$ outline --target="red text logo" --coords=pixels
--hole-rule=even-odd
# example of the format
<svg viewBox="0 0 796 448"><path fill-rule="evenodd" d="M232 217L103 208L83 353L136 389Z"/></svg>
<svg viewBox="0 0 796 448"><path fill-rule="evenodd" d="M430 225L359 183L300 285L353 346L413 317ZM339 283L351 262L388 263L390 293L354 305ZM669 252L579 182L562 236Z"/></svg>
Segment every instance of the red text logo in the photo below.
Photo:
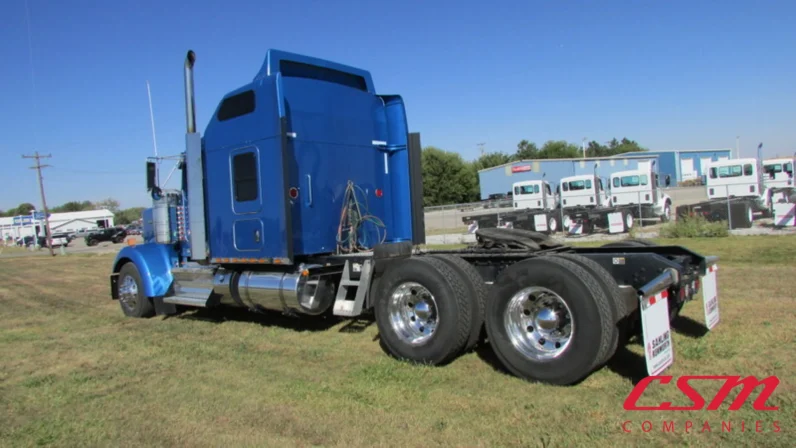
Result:
<svg viewBox="0 0 796 448"><path fill-rule="evenodd" d="M750 395L758 386L762 385L763 389L753 403L753 409L760 411L775 411L780 409L776 406L767 406L766 402L779 384L779 377L773 376L760 380L753 376L746 377L736 376L681 376L676 382L678 389L694 404L690 406L672 406L671 402L663 402L656 406L639 406L637 402L645 390L652 382L657 381L663 384L669 384L673 376L651 376L645 378L636 385L624 402L624 409L631 411L669 410L674 411L700 410L705 409L706 400L688 383L695 381L724 381L724 384L707 406L706 410L717 410L734 388L741 385L741 389L736 398L728 408L733 411L740 409Z"/></svg>

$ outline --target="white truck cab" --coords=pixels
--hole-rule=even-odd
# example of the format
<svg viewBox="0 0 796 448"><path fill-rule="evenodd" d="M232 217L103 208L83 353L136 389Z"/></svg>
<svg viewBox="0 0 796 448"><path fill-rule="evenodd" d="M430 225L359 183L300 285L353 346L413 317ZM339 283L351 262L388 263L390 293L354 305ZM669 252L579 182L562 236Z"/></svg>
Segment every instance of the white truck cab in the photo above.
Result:
<svg viewBox="0 0 796 448"><path fill-rule="evenodd" d="M517 182L513 184L513 201L515 210L522 210L526 209L537 210L551 210L557 208L558 196L552 190L549 182L541 180L529 180Z"/></svg>
<svg viewBox="0 0 796 448"><path fill-rule="evenodd" d="M649 169L620 171L612 173L610 177L610 195L613 206L632 205L644 204L652 206L654 215L661 217L665 220L670 220L671 214L672 198L662 191L658 174Z"/></svg>
<svg viewBox="0 0 796 448"><path fill-rule="evenodd" d="M758 168L758 160L754 158L741 158L709 162L708 167L708 173L706 183L707 195L709 199L733 197L764 197L763 177Z"/></svg>
<svg viewBox="0 0 796 448"><path fill-rule="evenodd" d="M794 186L793 171L794 159L790 158L776 158L774 159L767 159L763 161L763 181L766 186L772 188L788 188Z"/></svg>
<svg viewBox="0 0 796 448"><path fill-rule="evenodd" d="M560 181L560 195L562 208L587 207L598 207L611 206L611 201L606 190L602 179L593 174L564 177Z"/></svg>

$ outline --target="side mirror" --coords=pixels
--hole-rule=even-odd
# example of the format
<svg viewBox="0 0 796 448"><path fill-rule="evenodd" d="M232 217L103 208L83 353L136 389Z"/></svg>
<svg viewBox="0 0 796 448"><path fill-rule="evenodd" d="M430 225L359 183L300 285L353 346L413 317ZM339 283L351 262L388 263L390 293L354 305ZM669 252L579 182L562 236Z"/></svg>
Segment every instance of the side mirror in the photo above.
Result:
<svg viewBox="0 0 796 448"><path fill-rule="evenodd" d="M667 174L665 180L665 186L668 187L671 185L671 179L670 175Z"/></svg>
<svg viewBox="0 0 796 448"><path fill-rule="evenodd" d="M148 161L146 165L147 177L147 191L151 191L157 187L156 182L156 166L155 162Z"/></svg>

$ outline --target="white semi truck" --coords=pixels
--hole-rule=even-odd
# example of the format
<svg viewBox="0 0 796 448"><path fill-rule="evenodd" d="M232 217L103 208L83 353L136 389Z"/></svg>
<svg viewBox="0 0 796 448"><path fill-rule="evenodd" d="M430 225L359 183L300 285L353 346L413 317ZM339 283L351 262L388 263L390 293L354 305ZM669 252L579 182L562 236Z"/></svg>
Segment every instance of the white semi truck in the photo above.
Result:
<svg viewBox="0 0 796 448"><path fill-rule="evenodd" d="M512 185L513 207L512 211L500 213L491 213L465 216L461 219L473 232L479 228L490 228L499 227L525 229L545 233L555 233L561 229L561 218L558 209L558 196L553 190L550 183L545 180L528 180L516 182Z"/></svg>
<svg viewBox="0 0 796 448"><path fill-rule="evenodd" d="M560 187L563 226L571 233L590 234L598 227L607 229L612 233L628 232L637 220L642 223L647 220L668 221L671 216L672 199L664 193L659 183L659 176L650 167L612 173L607 188L602 178L594 174L573 176L562 178Z"/></svg>
<svg viewBox="0 0 796 448"><path fill-rule="evenodd" d="M773 194L775 190L765 184L761 168L762 164L759 158L741 158L715 161L707 165L706 182L705 186L708 200L697 203L677 207L677 217L700 215L710 221L727 221L732 228L747 228L751 227L756 217L769 217L773 215Z"/></svg>

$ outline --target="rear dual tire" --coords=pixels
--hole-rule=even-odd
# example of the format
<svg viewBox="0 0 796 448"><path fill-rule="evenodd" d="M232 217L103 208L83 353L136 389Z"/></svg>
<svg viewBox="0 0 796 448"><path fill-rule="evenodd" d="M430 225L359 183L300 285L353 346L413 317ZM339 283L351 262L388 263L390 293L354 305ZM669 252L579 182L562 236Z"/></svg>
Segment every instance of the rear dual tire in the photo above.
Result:
<svg viewBox="0 0 796 448"><path fill-rule="evenodd" d="M465 350L472 340L473 322L473 307L472 290L468 288L468 283L461 273L447 261L433 257L411 257L390 264L379 281L376 293L375 314L382 346L388 354L400 360L429 365L442 365L451 361Z"/></svg>
<svg viewBox="0 0 796 448"><path fill-rule="evenodd" d="M486 310L485 323L490 344L501 363L513 374L526 380L561 385L573 384L583 379L610 356L615 337L614 312L604 288L592 273L580 264L560 257L538 257L517 262L503 271L493 284Z"/></svg>

